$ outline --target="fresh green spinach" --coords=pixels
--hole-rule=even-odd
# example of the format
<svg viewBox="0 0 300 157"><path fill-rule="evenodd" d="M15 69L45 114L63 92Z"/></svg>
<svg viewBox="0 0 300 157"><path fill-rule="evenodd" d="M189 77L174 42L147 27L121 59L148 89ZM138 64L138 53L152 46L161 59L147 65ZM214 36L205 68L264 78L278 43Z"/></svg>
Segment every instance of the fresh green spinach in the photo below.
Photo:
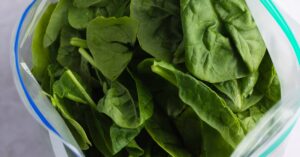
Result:
<svg viewBox="0 0 300 157"><path fill-rule="evenodd" d="M280 83L271 59L267 51L262 38L246 4L245 0L64 0L60 0L56 3L50 4L38 22L32 38L32 72L46 94L65 121L66 125L87 157L91 156L108 157L164 157L168 156L177 157L204 156L209 157L229 156L247 133L254 129L259 121L281 98Z"/></svg>
<svg viewBox="0 0 300 157"><path fill-rule="evenodd" d="M133 55L133 47L135 43L138 26L137 21L129 17L113 18L97 17L88 24L87 31L87 43L90 50L95 61L96 66L103 74L103 75L111 80L115 80L123 71L131 60Z"/></svg>

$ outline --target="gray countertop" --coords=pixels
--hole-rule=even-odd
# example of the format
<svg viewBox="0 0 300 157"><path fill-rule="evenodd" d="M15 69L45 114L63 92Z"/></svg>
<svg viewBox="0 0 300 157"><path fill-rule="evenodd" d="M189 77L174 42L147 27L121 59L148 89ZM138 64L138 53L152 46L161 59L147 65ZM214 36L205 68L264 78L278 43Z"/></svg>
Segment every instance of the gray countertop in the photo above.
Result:
<svg viewBox="0 0 300 157"><path fill-rule="evenodd" d="M50 145L48 133L44 128L42 128L26 110L19 97L15 88L10 68L9 56L11 36L13 31L19 20L22 13L31 0L1 0L0 11L0 157L53 157L52 149Z"/></svg>

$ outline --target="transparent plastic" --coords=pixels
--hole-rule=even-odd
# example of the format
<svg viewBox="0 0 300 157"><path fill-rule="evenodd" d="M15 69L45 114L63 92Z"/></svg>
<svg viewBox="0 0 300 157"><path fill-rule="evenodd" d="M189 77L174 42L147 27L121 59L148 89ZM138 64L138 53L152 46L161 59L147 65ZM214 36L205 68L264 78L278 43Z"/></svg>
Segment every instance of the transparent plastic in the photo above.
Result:
<svg viewBox="0 0 300 157"><path fill-rule="evenodd" d="M284 149L284 143L288 142L286 138L293 128L300 115L300 98L298 95L300 87L299 63L297 59L297 53L285 31L283 30L263 3L263 1L268 2L272 0L248 0L247 2L250 9L266 43L268 49L274 64L278 72L282 87L282 98L261 120L256 127L245 138L240 144L232 155L233 157L250 156L267 156L273 154L272 156L280 156ZM45 8L54 1L38 0L34 0L25 11L16 30L12 44L11 61L16 86L18 89L19 94L28 110L42 126L49 130L55 153L57 157L61 157L84 156L71 133L61 117L51 104L47 97L42 92L42 90L38 83L32 75L30 71L31 67L31 43L33 30L39 18L42 14ZM293 28L299 24L295 23L295 18L289 18L288 13L282 11L282 15L286 20L287 24ZM296 31L292 30L296 35L300 36Z"/></svg>

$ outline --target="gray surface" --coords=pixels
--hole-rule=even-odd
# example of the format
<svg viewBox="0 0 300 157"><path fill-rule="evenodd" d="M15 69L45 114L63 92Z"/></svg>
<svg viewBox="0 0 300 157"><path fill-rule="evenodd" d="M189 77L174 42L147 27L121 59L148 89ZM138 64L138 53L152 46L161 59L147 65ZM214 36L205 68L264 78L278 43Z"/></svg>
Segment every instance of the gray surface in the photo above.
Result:
<svg viewBox="0 0 300 157"><path fill-rule="evenodd" d="M31 0L0 0L1 4L0 5L0 157L49 157L53 156L49 141L49 136L45 129L40 126L29 114L23 105L18 95L13 82L12 75L10 71L10 67L9 58L11 37L13 30L17 24L19 20L22 13Z"/></svg>

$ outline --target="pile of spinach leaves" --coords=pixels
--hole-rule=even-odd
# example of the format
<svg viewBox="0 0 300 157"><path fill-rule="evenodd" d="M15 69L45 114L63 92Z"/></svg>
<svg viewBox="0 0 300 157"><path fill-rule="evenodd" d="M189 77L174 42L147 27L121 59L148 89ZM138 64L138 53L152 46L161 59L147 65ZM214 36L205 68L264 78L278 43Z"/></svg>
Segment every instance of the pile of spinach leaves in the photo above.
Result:
<svg viewBox="0 0 300 157"><path fill-rule="evenodd" d="M138 157L154 157L167 156L180 157L203 156L229 156L238 144L260 119L280 98L280 84L271 60L268 54L262 38L253 20L244 0L60 0L59 2L49 5L37 24L32 41L33 73L65 121L81 148L89 156L119 157L123 156Z"/></svg>

